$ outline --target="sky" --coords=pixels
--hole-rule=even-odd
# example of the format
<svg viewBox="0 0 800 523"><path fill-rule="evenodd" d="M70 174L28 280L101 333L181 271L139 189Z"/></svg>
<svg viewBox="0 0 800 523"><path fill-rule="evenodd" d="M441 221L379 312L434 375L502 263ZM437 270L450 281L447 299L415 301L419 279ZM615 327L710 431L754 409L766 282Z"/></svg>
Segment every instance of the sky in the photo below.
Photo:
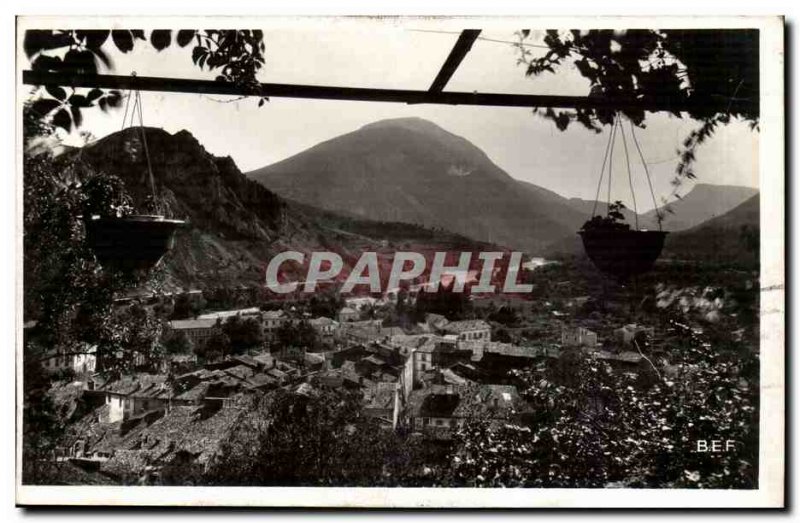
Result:
<svg viewBox="0 0 800 523"><path fill-rule="evenodd" d="M609 130L597 135L574 123L563 133L551 122L533 114L531 109L311 100L275 98L259 109L255 99L232 101L234 97L142 92L144 124L175 132L186 128L214 155L231 156L243 172L274 163L319 143L381 119L412 116L425 118L471 141L514 178L539 185L567 197L594 199ZM458 28L377 23L341 24L333 22L320 25L300 24L265 29L266 65L259 75L260 81L378 88L427 89L458 37ZM517 39L510 28L485 30L448 84L445 90L539 94L587 95L589 84L570 66L537 78L525 78L523 66L517 64L518 51L510 44ZM700 183L758 186L758 134L742 122L734 122L721 130L699 150L696 168ZM699 122L651 112L645 128L636 132L651 173L657 200L669 196L680 143ZM108 53L113 59L111 74L213 79L214 74L195 68L190 59L191 49L172 46L160 52L140 42L131 53L121 54L108 41ZM87 110L82 128L99 138L122 128L123 111ZM632 206L621 140L615 147L611 197ZM644 172L629 138L635 192L640 213L653 207ZM686 183L680 192L684 195L692 186ZM546 51L533 46L534 53Z"/></svg>

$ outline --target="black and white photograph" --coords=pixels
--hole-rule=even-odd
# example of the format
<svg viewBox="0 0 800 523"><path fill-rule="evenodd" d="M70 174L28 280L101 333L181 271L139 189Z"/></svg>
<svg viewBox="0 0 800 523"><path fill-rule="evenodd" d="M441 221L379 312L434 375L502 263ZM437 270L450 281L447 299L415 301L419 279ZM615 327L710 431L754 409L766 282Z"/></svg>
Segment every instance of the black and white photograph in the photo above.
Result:
<svg viewBox="0 0 800 523"><path fill-rule="evenodd" d="M369 17L228 18L19 16L16 35L17 217L16 461L17 503L25 505L198 505L288 507L781 507L784 503L784 124L783 19L779 17L547 18Z"/></svg>

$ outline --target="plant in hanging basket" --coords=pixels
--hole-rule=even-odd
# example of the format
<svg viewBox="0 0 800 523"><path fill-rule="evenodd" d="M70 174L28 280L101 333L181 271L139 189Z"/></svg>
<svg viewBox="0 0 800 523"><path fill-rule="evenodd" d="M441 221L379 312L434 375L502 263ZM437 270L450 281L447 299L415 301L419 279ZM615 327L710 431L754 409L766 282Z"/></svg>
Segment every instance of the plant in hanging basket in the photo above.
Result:
<svg viewBox="0 0 800 523"><path fill-rule="evenodd" d="M624 281L633 276L649 271L659 256L663 247L666 232L658 231L645 231L631 229L629 224L625 223L622 211L625 207L618 201L609 206L609 211L606 217L594 216L586 222L578 233L581 236L586 253L598 269L620 281Z"/></svg>
<svg viewBox="0 0 800 523"><path fill-rule="evenodd" d="M172 247L176 230L186 222L180 220L168 219L161 215L150 215L130 214L133 210L121 181L116 177L96 176L87 181L85 188L86 200L84 207L84 219L87 240L100 264L104 267L130 272L138 270L148 270L155 266Z"/></svg>
<svg viewBox="0 0 800 523"><path fill-rule="evenodd" d="M625 208L624 203L617 201L609 205L607 215L603 216L596 215L582 225L582 230L594 230L619 231L630 230L630 225L624 222L625 218L622 212Z"/></svg>

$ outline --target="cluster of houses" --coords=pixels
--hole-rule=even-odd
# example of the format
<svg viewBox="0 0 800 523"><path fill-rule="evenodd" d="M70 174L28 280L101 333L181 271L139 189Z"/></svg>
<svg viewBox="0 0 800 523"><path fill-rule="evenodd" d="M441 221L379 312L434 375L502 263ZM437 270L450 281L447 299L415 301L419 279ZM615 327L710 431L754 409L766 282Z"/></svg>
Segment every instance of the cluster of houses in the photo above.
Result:
<svg viewBox="0 0 800 523"><path fill-rule="evenodd" d="M198 369L176 376L162 374L140 373L110 378L100 382L91 379L87 381L85 395L89 398L102 398L102 403L108 406L108 410L102 421L113 422L124 421L151 411L167 411L174 406L200 405L217 402L224 402L240 393L268 390L302 380L305 369L277 359L267 352L255 356L236 355L219 362L209 363ZM321 362L313 369L320 370Z"/></svg>
<svg viewBox="0 0 800 523"><path fill-rule="evenodd" d="M70 425L58 453L60 459L66 459L115 476L153 474L182 451L200 465L206 464L229 434L233 425L246 407L248 398L278 387L294 387L305 382L309 375L321 369L321 361L310 367L299 367L278 359L266 352L255 356L237 355L177 376L163 374L139 373L106 377L95 376L85 381L79 401L88 408L72 410L86 413ZM73 382L60 387L67 388L73 386Z"/></svg>
<svg viewBox="0 0 800 523"><path fill-rule="evenodd" d="M194 345L202 344L221 331L221 323L233 317L255 320L259 323L264 337L268 342L274 338L276 331L285 325L305 322L312 327L322 340L330 343L349 338L362 336L362 330L370 331L375 323L369 320L362 320L362 313L353 305L347 305L339 310L335 319L323 316L313 317L307 313L300 314L292 310L285 310L281 309L264 311L256 307L250 308L201 314L194 318L170 321L170 328L177 332L183 332Z"/></svg>
<svg viewBox="0 0 800 523"><path fill-rule="evenodd" d="M565 349L576 348L634 372L644 364L639 341L653 336L653 328L632 324L618 328L609 343L603 344L596 333L586 327L562 324L561 343L519 345L494 341L492 324L480 319L451 321L441 315L429 314L410 331L383 325L382 319L363 319L358 307L349 303L334 317L310 317L283 310L264 311L254 308L210 313L169 323L173 330L183 332L194 343L203 343L220 330L222 321L235 316L258 321L267 339L288 322L307 322L321 338L332 341L314 353L302 347L286 347L270 352L268 345L247 353L200 365L192 355L179 355L180 364L163 369L161 374L146 373L98 378L86 360L55 360L58 365L79 365L86 378L80 400L93 408L71 428L72 437L60 448L61 458L96 463L100 470L111 473L128 468L133 472L153 472L179 452L187 452L199 464L207 463L228 433L246 399L278 388L295 391L310 387L321 391L342 388L361 392L364 414L378 420L387 430L402 430L435 442L450 440L457 429L473 416L495 423L514 421L531 414L508 372L562 356Z"/></svg>

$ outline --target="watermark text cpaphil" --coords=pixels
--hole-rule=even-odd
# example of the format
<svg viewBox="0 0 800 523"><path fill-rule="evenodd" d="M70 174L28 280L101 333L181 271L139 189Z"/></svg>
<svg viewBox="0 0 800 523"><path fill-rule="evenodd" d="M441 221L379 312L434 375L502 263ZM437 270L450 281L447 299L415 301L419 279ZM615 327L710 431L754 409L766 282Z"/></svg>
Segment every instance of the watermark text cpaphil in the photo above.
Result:
<svg viewBox="0 0 800 523"><path fill-rule="evenodd" d="M266 272L266 285L271 291L281 294L296 292L314 293L319 283L335 281L341 283L341 293L351 293L357 287L362 287L373 293L389 292L412 284L428 292L437 292L443 284L453 292L476 294L498 292L516 294L532 293L533 285L519 281L523 266L523 253L498 251L464 252L441 251L429 253L398 251L389 255L372 251L365 251L355 260L335 252L317 251L308 254L296 251L286 251L278 254L269 261Z"/></svg>

